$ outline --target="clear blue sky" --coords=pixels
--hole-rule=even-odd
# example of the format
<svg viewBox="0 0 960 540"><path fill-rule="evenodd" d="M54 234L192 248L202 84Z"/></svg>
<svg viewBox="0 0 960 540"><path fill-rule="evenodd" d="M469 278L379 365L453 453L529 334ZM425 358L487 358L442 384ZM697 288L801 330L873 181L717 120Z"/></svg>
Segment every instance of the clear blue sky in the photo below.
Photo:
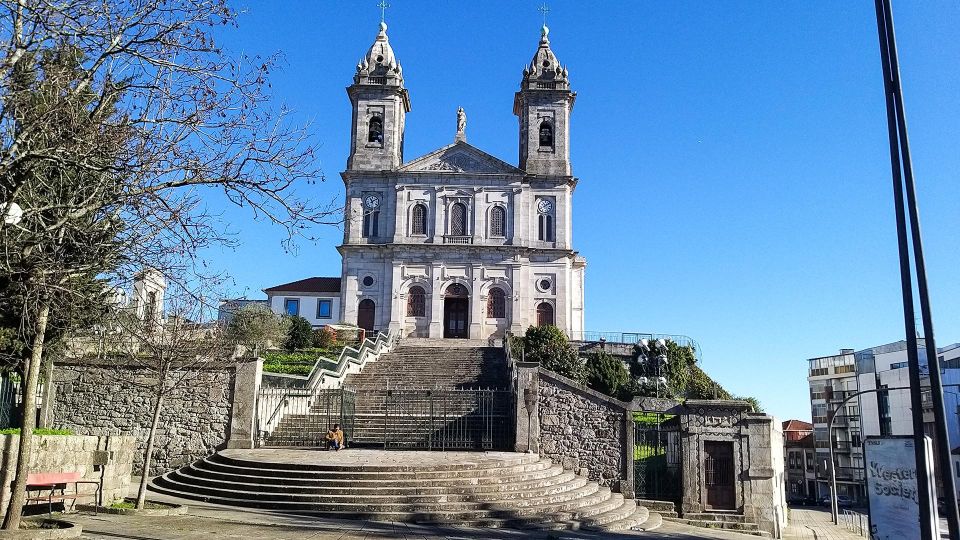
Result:
<svg viewBox="0 0 960 540"><path fill-rule="evenodd" d="M649 2L553 2L549 22L553 46L578 92L571 128L573 167L580 180L574 199L574 244L587 259L587 329L689 334L701 343L706 370L734 393L756 396L777 417L809 419L805 358L902 340L903 329L883 94L872 0L783 2L663 1ZM407 161L453 141L456 107L467 110L469 142L511 163L517 163L517 121L512 112L513 94L536 48L541 21L536 2L527 0L394 2L387 14L390 38L403 67L412 102L405 135ZM960 48L960 4L953 0L894 1L909 124L918 182L936 327L941 345L960 340ZM343 197L339 174L346 162L351 112L346 92L356 64L374 39L380 14L374 2L246 1L240 27L222 31L220 44L235 52L285 55L283 69L272 78L276 99L295 109L297 120L312 121L327 181L310 192L327 201ZM340 275L339 229L318 228L319 243L301 245L297 255L283 253L279 229L246 221L244 212L227 208L225 216L240 233L238 250L208 254L235 277L235 294L259 298L264 287L315 275Z"/></svg>

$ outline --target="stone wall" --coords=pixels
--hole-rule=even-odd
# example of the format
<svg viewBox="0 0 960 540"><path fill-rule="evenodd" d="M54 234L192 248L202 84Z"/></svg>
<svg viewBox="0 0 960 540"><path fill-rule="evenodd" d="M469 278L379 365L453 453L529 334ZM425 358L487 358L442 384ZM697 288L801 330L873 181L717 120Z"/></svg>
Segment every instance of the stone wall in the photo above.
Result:
<svg viewBox="0 0 960 540"><path fill-rule="evenodd" d="M538 389L539 448L541 455L547 456L564 467L614 490L628 494L632 492L632 463L625 463L626 449L632 446L632 430L626 430L626 421L629 415L625 404L554 373L540 369Z"/></svg>
<svg viewBox="0 0 960 540"><path fill-rule="evenodd" d="M136 441L131 436L34 436L31 460L31 472L79 472L84 479L103 480L103 501L108 504L127 495L133 462L136 452ZM12 482L18 454L19 435L0 435L0 451L2 455L0 466L0 511L5 514L11 493L9 487ZM95 493L95 485L80 485L80 493ZM92 504L94 497L78 499L78 503ZM95 465L99 458L106 458L106 465Z"/></svg>
<svg viewBox="0 0 960 540"><path fill-rule="evenodd" d="M152 417L153 392L142 383L149 383L155 377L152 372L137 368L77 363L56 365L53 371L54 387L54 426L69 429L78 434L91 435L133 434L137 443L137 453L134 459L134 473L139 471ZM225 446L230 433L231 415L235 381L235 368L201 370L166 396L158 428L151 470L151 476L181 467L197 459L204 457Z"/></svg>

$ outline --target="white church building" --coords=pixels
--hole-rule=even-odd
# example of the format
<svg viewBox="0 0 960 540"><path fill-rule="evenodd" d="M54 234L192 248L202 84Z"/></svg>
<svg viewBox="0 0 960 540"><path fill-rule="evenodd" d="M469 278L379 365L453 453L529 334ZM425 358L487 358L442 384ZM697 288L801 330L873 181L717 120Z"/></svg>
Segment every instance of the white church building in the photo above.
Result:
<svg viewBox="0 0 960 540"><path fill-rule="evenodd" d="M347 90L353 110L351 151L342 178L346 187L344 241L338 248L342 256L341 320L369 329L401 330L405 336L484 339L503 335L507 331L522 333L528 326L552 324L569 333L583 332L585 259L572 248L572 195L577 184L569 159L570 118L576 95L570 89L568 74L551 49L547 28L514 96L513 109L519 120L519 166L511 165L467 143L465 113L459 110L454 142L408 162L403 155L406 114L412 109L400 64L388 40L386 25L382 23L374 44L357 65L353 83Z"/></svg>

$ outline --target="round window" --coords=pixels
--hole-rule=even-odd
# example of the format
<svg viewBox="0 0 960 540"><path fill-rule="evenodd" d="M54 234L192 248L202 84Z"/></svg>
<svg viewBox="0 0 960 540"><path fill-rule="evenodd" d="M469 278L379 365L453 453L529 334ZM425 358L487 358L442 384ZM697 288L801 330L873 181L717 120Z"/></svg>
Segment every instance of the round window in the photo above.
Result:
<svg viewBox="0 0 960 540"><path fill-rule="evenodd" d="M546 68L550 66L550 62L548 60L544 60L542 65L543 65L544 68Z"/></svg>
<svg viewBox="0 0 960 540"><path fill-rule="evenodd" d="M538 284L538 288L542 291L547 291L551 289L551 281L548 279L541 279Z"/></svg>
<svg viewBox="0 0 960 540"><path fill-rule="evenodd" d="M374 278L371 276L367 276L363 278L362 282L364 286L368 287L372 286L374 282Z"/></svg>
<svg viewBox="0 0 960 540"><path fill-rule="evenodd" d="M378 55L376 59L377 64L378 63L382 63L384 59L385 58L381 55Z"/></svg>

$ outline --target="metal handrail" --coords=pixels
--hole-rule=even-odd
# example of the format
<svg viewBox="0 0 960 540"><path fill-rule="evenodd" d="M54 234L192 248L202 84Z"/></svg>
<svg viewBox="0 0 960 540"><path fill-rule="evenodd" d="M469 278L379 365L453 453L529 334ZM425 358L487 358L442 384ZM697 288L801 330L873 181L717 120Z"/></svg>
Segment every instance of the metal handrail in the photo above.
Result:
<svg viewBox="0 0 960 540"><path fill-rule="evenodd" d="M689 336L684 335L638 332L608 331L569 331L568 338L573 341L581 341L594 342L604 341L608 343L618 343L631 345L639 343L641 339L654 340L662 339L672 341L681 346L693 346L695 356L698 361L702 360L701 349L698 342Z"/></svg>

